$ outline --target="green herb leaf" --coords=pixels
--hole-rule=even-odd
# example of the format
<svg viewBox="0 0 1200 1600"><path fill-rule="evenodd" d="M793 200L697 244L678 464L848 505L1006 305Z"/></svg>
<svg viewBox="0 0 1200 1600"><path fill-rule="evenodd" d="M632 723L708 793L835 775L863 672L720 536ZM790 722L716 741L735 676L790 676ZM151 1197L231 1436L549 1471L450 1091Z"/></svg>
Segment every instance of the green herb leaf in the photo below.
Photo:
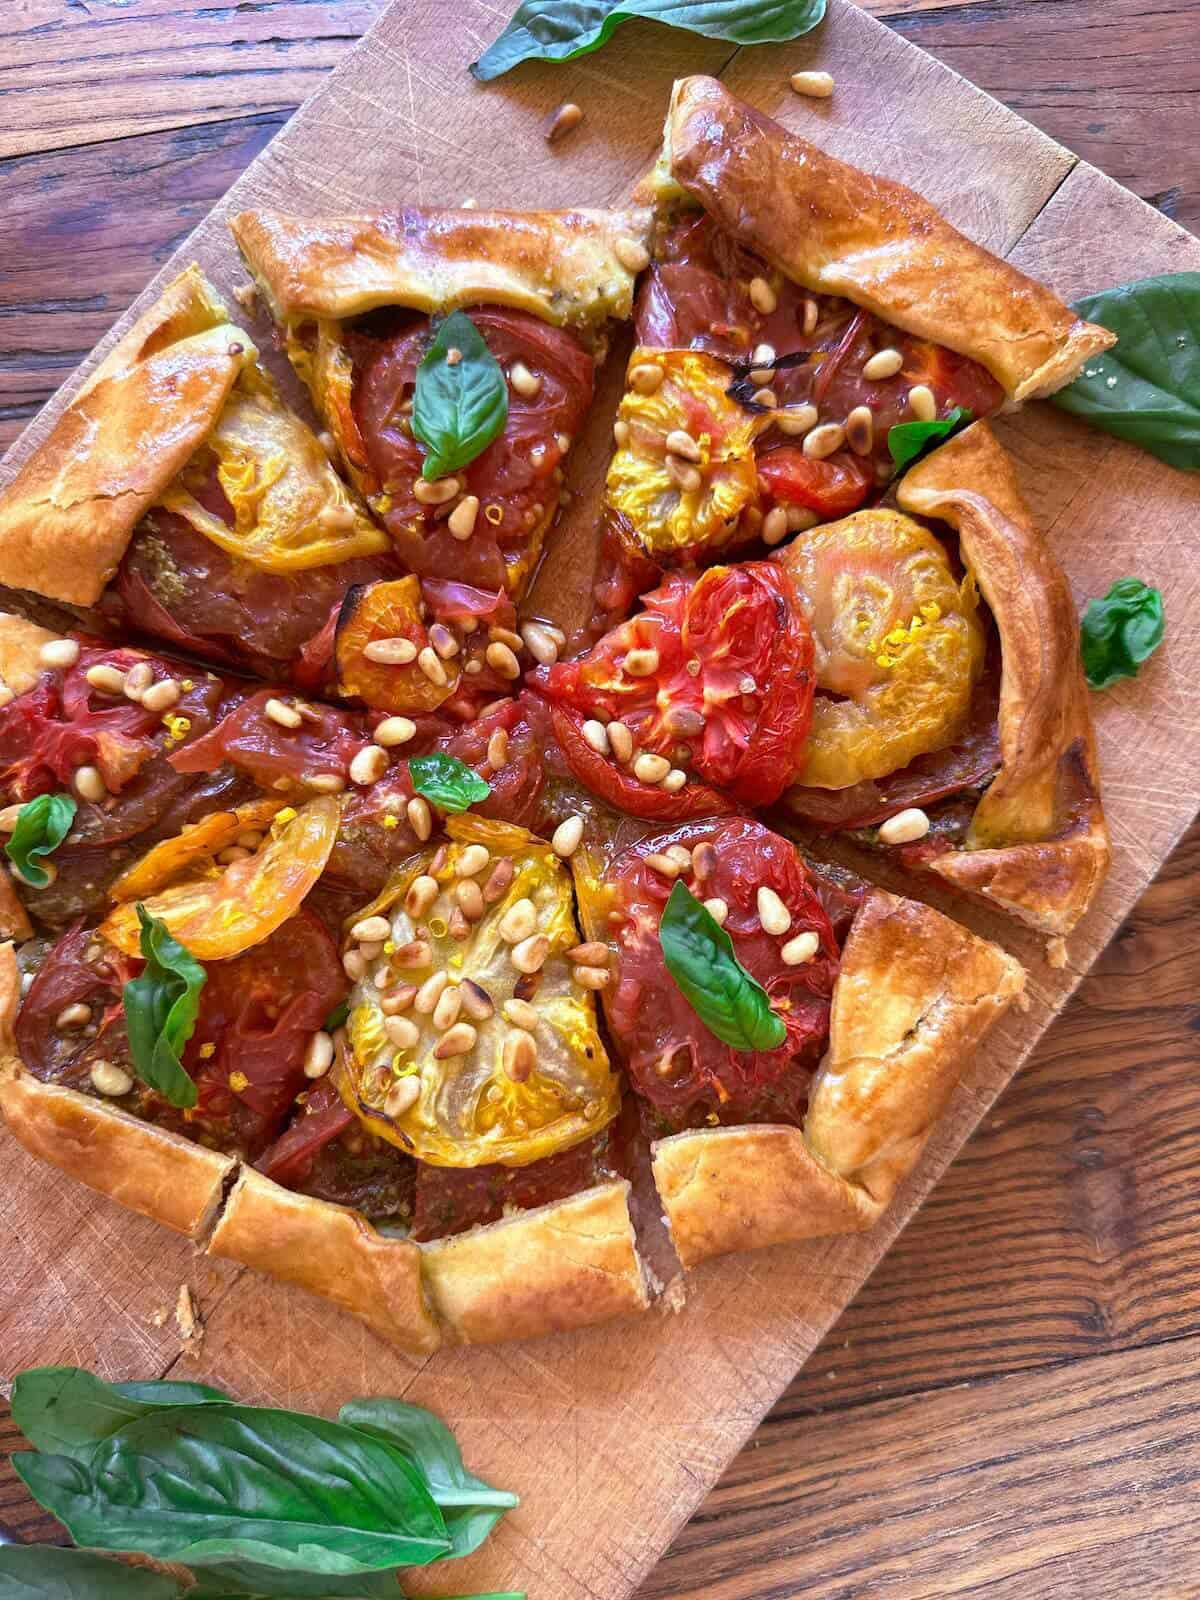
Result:
<svg viewBox="0 0 1200 1600"><path fill-rule="evenodd" d="M602 46L620 23L632 17L649 18L679 29L744 45L795 39L813 28L824 16L827 0L524 0L504 31L469 69L481 82L494 79L528 58L567 61Z"/></svg>
<svg viewBox="0 0 1200 1600"><path fill-rule="evenodd" d="M98 1445L85 1463L62 1455L13 1454L12 1464L38 1502L64 1522L76 1543L114 1550L136 1550L198 1568L253 1593L277 1595L387 1593L377 1580L398 1566L427 1564L450 1551L443 1519L416 1470L395 1447L355 1429L317 1417L271 1409L216 1403L164 1409L128 1423Z"/></svg>
<svg viewBox="0 0 1200 1600"><path fill-rule="evenodd" d="M181 1053L193 1033L199 1010L199 997L206 981L206 970L169 932L165 924L136 905L141 928L140 945L146 964L141 976L124 983L123 1004L133 1064L139 1076L177 1108L196 1105L197 1086L182 1066Z"/></svg>
<svg viewBox="0 0 1200 1600"><path fill-rule="evenodd" d="M1055 404L1104 431L1138 445L1177 468L1200 471L1200 271L1142 279L1086 297L1075 306L1080 315L1117 333L1117 346L1089 360L1078 378L1051 397Z"/></svg>
<svg viewBox="0 0 1200 1600"><path fill-rule="evenodd" d="M204 1403L229 1403L229 1396L204 1385L171 1381L111 1384L77 1367L40 1367L20 1372L14 1383L11 1402L12 1418L35 1449L86 1460L98 1444L128 1423L166 1407Z"/></svg>
<svg viewBox="0 0 1200 1600"><path fill-rule="evenodd" d="M332 1033L345 1024L349 1015L349 1003L345 1001L334 1008L328 1015L323 1024L324 1031Z"/></svg>
<svg viewBox="0 0 1200 1600"><path fill-rule="evenodd" d="M10 1545L0 1546L0 1600L175 1600L184 1593L178 1579L87 1551L46 1545Z"/></svg>
<svg viewBox="0 0 1200 1600"><path fill-rule="evenodd" d="M35 858L44 858L53 853L67 836L78 809L76 800L67 793L41 795L23 805L19 812L16 826L4 846L5 852L26 884L39 889L46 887L50 881L50 876Z"/></svg>
<svg viewBox="0 0 1200 1600"><path fill-rule="evenodd" d="M741 1053L776 1049L787 1037L783 1020L772 1010L768 995L735 958L731 938L687 888L678 881L674 885L660 921L659 935L665 963L671 976L704 1025L719 1039Z"/></svg>
<svg viewBox="0 0 1200 1600"><path fill-rule="evenodd" d="M339 1421L382 1439L396 1447L420 1473L442 1513L451 1542L450 1558L465 1556L482 1544L504 1513L519 1503L517 1495L493 1488L467 1471L453 1434L431 1411L388 1398L351 1400L339 1410Z"/></svg>
<svg viewBox="0 0 1200 1600"><path fill-rule="evenodd" d="M945 418L928 421L916 421L894 425L888 430L887 442L895 470L893 477L903 471L921 456L969 423L974 415L968 408L954 407Z"/></svg>
<svg viewBox="0 0 1200 1600"><path fill-rule="evenodd" d="M425 479L434 480L469 464L502 432L508 415L508 386L503 372L470 317L458 310L442 320L435 337L417 370L411 422L413 434L426 448L422 472ZM456 349L460 357L452 364L446 357Z"/></svg>
<svg viewBox="0 0 1200 1600"><path fill-rule="evenodd" d="M1081 623L1081 651L1086 679L1093 689L1105 689L1120 680L1136 676L1139 666L1161 645L1164 634L1164 610L1161 592L1133 576L1115 581L1104 598L1090 601Z"/></svg>
<svg viewBox="0 0 1200 1600"><path fill-rule="evenodd" d="M186 1600L257 1600L264 1596L277 1596L284 1600L406 1600L395 1571L374 1572L351 1578L343 1576L332 1579L319 1574L288 1574L284 1576L251 1562L232 1561L213 1564L191 1565L189 1569L196 1581L195 1586L186 1591Z"/></svg>
<svg viewBox="0 0 1200 1600"><path fill-rule="evenodd" d="M410 779L416 792L446 811L460 814L470 806L487 798L491 791L489 784L458 758L441 753L409 758Z"/></svg>

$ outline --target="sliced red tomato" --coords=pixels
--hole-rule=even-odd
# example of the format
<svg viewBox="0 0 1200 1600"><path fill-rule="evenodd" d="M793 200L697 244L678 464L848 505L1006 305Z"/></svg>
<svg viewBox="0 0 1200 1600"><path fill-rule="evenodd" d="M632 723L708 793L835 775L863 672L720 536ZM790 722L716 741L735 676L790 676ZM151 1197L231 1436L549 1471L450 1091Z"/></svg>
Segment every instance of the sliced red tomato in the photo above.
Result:
<svg viewBox="0 0 1200 1600"><path fill-rule="evenodd" d="M190 742L171 755L171 764L179 773L202 773L228 762L249 775L263 788L274 789L281 780L299 783L320 774L340 776L345 781L353 756L369 742L366 717L360 712L337 709L324 705L303 703L301 726L287 729L265 714L268 702L281 695L293 705L297 702L285 691L261 690L247 698L203 737Z"/></svg>
<svg viewBox="0 0 1200 1600"><path fill-rule="evenodd" d="M27 1069L40 1079L88 1090L90 1066L101 1059L129 1068L130 1054L121 1000L123 983L140 971L141 962L129 960L97 939L93 931L79 924L64 934L48 951L20 1005L15 1027L17 1049ZM55 1020L67 1006L85 1004L91 1009L94 1032L60 1027Z"/></svg>
<svg viewBox="0 0 1200 1600"><path fill-rule="evenodd" d="M330 1074L309 1091L301 1092L292 1121L255 1164L264 1175L293 1190L340 1205L351 1206L373 1221L409 1220L413 1212L416 1163L396 1147L371 1135L342 1101Z"/></svg>
<svg viewBox="0 0 1200 1600"><path fill-rule="evenodd" d="M364 701L368 706L393 713L411 714L432 711L454 694L462 667L458 655L437 662L438 678L431 677L418 662L417 656L431 644L422 616L421 586L416 576L352 588L347 592L336 628L335 657L341 693ZM407 663L375 662L366 653L368 646L391 639L404 640L418 653Z"/></svg>
<svg viewBox="0 0 1200 1600"><path fill-rule="evenodd" d="M758 459L758 472L772 501L782 506L797 506L816 512L826 521L847 515L864 503L874 484L874 473L869 463L845 450L825 459L813 459L796 446L782 445L761 454Z"/></svg>
<svg viewBox="0 0 1200 1600"><path fill-rule="evenodd" d="M802 1121L812 1075L827 1042L831 998L840 951L816 887L793 845L754 820L735 818L682 827L641 841L618 858L607 878L614 891L613 918L620 954L618 979L609 996L608 1017L635 1090L653 1107L665 1129L675 1130L708 1122ZM700 901L718 899L728 908L724 923L738 961L766 991L787 1029L786 1041L773 1051L743 1053L730 1048L705 1028L666 969L657 929L674 881L648 864L647 857L682 844L691 852L692 866L679 879ZM760 921L756 894L764 886L776 891L791 916L789 928L782 937L765 932ZM803 932L814 932L819 942L815 957L791 966L783 959L783 947Z"/></svg>
<svg viewBox="0 0 1200 1600"><path fill-rule="evenodd" d="M529 681L567 716L555 718L564 752L577 776L607 799L638 815L676 819L731 808L689 795L690 782L673 794L637 779L636 764L592 751L583 739L582 720L619 721L631 732L635 750L659 756L692 778L745 804L768 804L780 795L809 729L814 683L812 638L787 573L773 563L759 562L733 567L712 567L698 577L677 572L644 599L644 611L608 634L585 656L538 670Z"/></svg>

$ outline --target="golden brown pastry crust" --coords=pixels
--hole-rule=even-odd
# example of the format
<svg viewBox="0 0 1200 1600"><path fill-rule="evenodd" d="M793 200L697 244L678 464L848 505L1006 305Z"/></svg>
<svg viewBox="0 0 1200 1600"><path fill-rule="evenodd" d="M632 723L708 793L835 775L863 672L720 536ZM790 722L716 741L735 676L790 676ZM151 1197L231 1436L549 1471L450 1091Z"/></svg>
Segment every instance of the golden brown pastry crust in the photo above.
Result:
<svg viewBox="0 0 1200 1600"><path fill-rule="evenodd" d="M290 1191L244 1166L208 1243L208 1253L239 1262L321 1296L363 1320L379 1335L415 1354L429 1354L438 1348L442 1340L422 1288L420 1247L407 1240L382 1236L357 1211Z"/></svg>
<svg viewBox="0 0 1200 1600"><path fill-rule="evenodd" d="M886 1204L916 1161L971 1052L1024 989L1025 972L1013 958L927 906L875 890L864 899L845 944L833 998L829 1048L814 1081L804 1128L808 1148L828 1170L865 1191L879 1206Z"/></svg>
<svg viewBox="0 0 1200 1600"><path fill-rule="evenodd" d="M634 275L615 253L619 239L644 243L651 221L649 210L534 212L410 208L391 214L304 219L276 212L244 211L229 223L243 257L277 320L286 323L309 319L341 320L384 305L402 305L430 314L486 302L527 311L549 323L588 327L631 314Z"/></svg>
<svg viewBox="0 0 1200 1600"><path fill-rule="evenodd" d="M644 1309L649 1302L628 1208L629 1184L623 1180L595 1187L570 1198L422 1247L426 1283L449 1343L488 1343L530 1337L594 1324Z"/></svg>
<svg viewBox="0 0 1200 1600"><path fill-rule="evenodd" d="M0 583L78 605L94 605L117 568L136 523L207 436L243 367L256 356L249 338L228 320L227 310L194 264L177 278L113 348L0 497Z"/></svg>
<svg viewBox="0 0 1200 1600"><path fill-rule="evenodd" d="M960 889L982 895L1008 913L1049 934L1066 935L1085 912L1109 867L1110 845L1099 794L1098 764L1087 689L1079 653L1077 616L1066 577L1024 505L1009 459L987 424L980 421L915 465L899 483L897 499L904 510L946 522L959 533L962 554L995 618L1003 649L999 723L1001 768L975 811L963 849L933 859L929 868Z"/></svg>
<svg viewBox="0 0 1200 1600"><path fill-rule="evenodd" d="M52 632L15 614L0 612L0 682L18 696L34 686L40 674L40 651L42 646L58 637Z"/></svg>
<svg viewBox="0 0 1200 1600"><path fill-rule="evenodd" d="M1075 377L1086 360L1115 342L1110 331L1083 321L1048 290L958 232L924 198L899 183L865 173L834 158L741 101L714 78L697 76L676 81L667 119L663 159L656 173L699 202L727 231L796 282L816 292L843 296L906 332L939 343L982 364L1004 388L1011 403L1052 393Z"/></svg>
<svg viewBox="0 0 1200 1600"><path fill-rule="evenodd" d="M653 1148L653 1173L677 1255L686 1269L713 1255L815 1237L861 1231L871 1226L883 1208L867 1194L830 1172L814 1158L800 1130L788 1126L756 1125L705 1129L677 1134L656 1142Z"/></svg>

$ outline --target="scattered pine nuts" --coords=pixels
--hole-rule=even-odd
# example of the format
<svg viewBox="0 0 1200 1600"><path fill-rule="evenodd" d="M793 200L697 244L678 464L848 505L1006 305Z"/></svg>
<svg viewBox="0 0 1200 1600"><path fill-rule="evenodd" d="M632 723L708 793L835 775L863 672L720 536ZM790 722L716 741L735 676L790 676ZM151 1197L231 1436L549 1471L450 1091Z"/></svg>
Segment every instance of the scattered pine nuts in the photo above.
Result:
<svg viewBox="0 0 1200 1600"><path fill-rule="evenodd" d="M878 828L878 837L884 844L895 845L913 842L926 836L930 829L930 819L922 809L913 807L904 809L884 821Z"/></svg>
<svg viewBox="0 0 1200 1600"><path fill-rule="evenodd" d="M531 974L540 971L549 953L549 940L543 935L535 934L514 945L510 953L511 960L520 973Z"/></svg>
<svg viewBox="0 0 1200 1600"><path fill-rule="evenodd" d="M395 665L404 665L415 661L419 648L410 640L397 636L392 636L369 641L363 648L364 659L378 664Z"/></svg>
<svg viewBox="0 0 1200 1600"><path fill-rule="evenodd" d="M825 459L843 446L846 437L845 428L839 423L826 423L815 428L805 436L802 449L805 455L815 459Z"/></svg>
<svg viewBox="0 0 1200 1600"><path fill-rule="evenodd" d="M510 858L502 858L496 862L483 887L484 900L486 904L493 904L500 899L510 886L515 876L515 866Z"/></svg>
<svg viewBox="0 0 1200 1600"><path fill-rule="evenodd" d="M914 416L920 421L931 421L937 419L937 402L931 388L926 385L916 385L908 391L908 405Z"/></svg>
<svg viewBox="0 0 1200 1600"><path fill-rule="evenodd" d="M887 347L874 353L863 365L862 376L869 381L879 381L893 377L899 373L903 364L902 352L892 347Z"/></svg>
<svg viewBox="0 0 1200 1600"><path fill-rule="evenodd" d="M340 774L332 773L318 773L304 780L308 787L320 793L341 793L345 788L345 781Z"/></svg>
<svg viewBox="0 0 1200 1600"><path fill-rule="evenodd" d="M465 541L471 537L474 531L480 506L478 496L470 495L463 498L450 514L447 520L447 525L452 536L459 541Z"/></svg>
<svg viewBox="0 0 1200 1600"><path fill-rule="evenodd" d="M264 714L267 719L286 729L292 730L300 727L303 720L300 713L280 699L273 697L268 699L264 707Z"/></svg>
<svg viewBox="0 0 1200 1600"><path fill-rule="evenodd" d="M582 965L574 967L572 974L574 981L587 990L598 991L606 987L610 980L611 976L610 972L605 968Z"/></svg>
<svg viewBox="0 0 1200 1600"><path fill-rule="evenodd" d="M435 506L446 504L458 495L460 487L457 477L449 477L431 481L418 476L414 482L412 491L415 499L422 505Z"/></svg>
<svg viewBox="0 0 1200 1600"><path fill-rule="evenodd" d="M606 730L610 748L618 761L622 763L629 762L633 754L633 735L629 727L618 719L608 724Z"/></svg>
<svg viewBox="0 0 1200 1600"><path fill-rule="evenodd" d="M80 797L96 805L108 798L109 791L99 770L93 765L81 765L74 774L74 785Z"/></svg>
<svg viewBox="0 0 1200 1600"><path fill-rule="evenodd" d="M525 1082L537 1064L537 1045L531 1034L520 1027L506 1036L502 1048L502 1070L512 1082Z"/></svg>
<svg viewBox="0 0 1200 1600"><path fill-rule="evenodd" d="M539 1019L538 1014L532 1006L519 998L513 997L505 1002L502 1009L503 1017L515 1026L532 1032L537 1026Z"/></svg>
<svg viewBox="0 0 1200 1600"><path fill-rule="evenodd" d="M574 947L567 952L568 960L575 965L607 966L610 958L609 947L600 940L586 942Z"/></svg>
<svg viewBox="0 0 1200 1600"><path fill-rule="evenodd" d="M435 650L430 646L426 646L418 652L417 663L420 670L433 684L440 687L448 684L449 678L442 661Z"/></svg>
<svg viewBox="0 0 1200 1600"><path fill-rule="evenodd" d="M701 460L701 449L699 443L684 429L672 429L665 437L665 447L668 452L689 462L695 463Z"/></svg>
<svg viewBox="0 0 1200 1600"><path fill-rule="evenodd" d="M349 768L350 779L356 785L365 787L373 784L379 780L388 769L389 761L386 751L377 744L372 744L358 751L352 759Z"/></svg>
<svg viewBox="0 0 1200 1600"><path fill-rule="evenodd" d="M432 814L427 801L423 797L417 796L407 802L406 813L409 824L418 840L424 842L430 838L432 831Z"/></svg>
<svg viewBox="0 0 1200 1600"><path fill-rule="evenodd" d="M537 922L536 908L530 898L522 897L512 904L499 921L497 930L501 938L507 943L515 945L528 938L536 930Z"/></svg>
<svg viewBox="0 0 1200 1600"><path fill-rule="evenodd" d="M385 1097L383 1109L386 1115L393 1119L403 1116L420 1099L421 1089L420 1079L414 1072L399 1079Z"/></svg>
<svg viewBox="0 0 1200 1600"><path fill-rule="evenodd" d="M543 124L544 137L547 143L553 143L578 126L582 120L584 114L580 106L572 102L564 102L552 110L548 115Z"/></svg>
<svg viewBox="0 0 1200 1600"><path fill-rule="evenodd" d="M432 960L432 949L426 940L417 939L400 946L392 953L392 964L403 970L416 970L429 966Z"/></svg>
<svg viewBox="0 0 1200 1600"><path fill-rule="evenodd" d="M765 516L761 531L763 542L772 546L781 542L788 532L788 519L786 507L775 506Z"/></svg>
<svg viewBox="0 0 1200 1600"><path fill-rule="evenodd" d="M98 1060L93 1063L89 1074L92 1084L99 1093L109 1097L119 1097L129 1092L133 1086L133 1079L130 1073L113 1063L105 1060Z"/></svg>
<svg viewBox="0 0 1200 1600"><path fill-rule="evenodd" d="M466 1055L474 1048L478 1037L477 1031L473 1025L465 1022L458 1022L449 1028L438 1041L433 1052L435 1059L444 1060Z"/></svg>
<svg viewBox="0 0 1200 1600"><path fill-rule="evenodd" d="M474 877L487 866L491 858L489 849L484 845L477 843L471 843L464 848L456 861L454 869L455 877L466 878Z"/></svg>
<svg viewBox="0 0 1200 1600"><path fill-rule="evenodd" d="M384 1031L390 1043L400 1050L413 1050L420 1040L420 1028L409 1018L398 1014L385 1018Z"/></svg>
<svg viewBox="0 0 1200 1600"><path fill-rule="evenodd" d="M679 768L671 768L661 783L661 788L670 793L676 793L686 785L687 775L685 771Z"/></svg>
<svg viewBox="0 0 1200 1600"><path fill-rule="evenodd" d="M790 77L790 83L794 92L810 98L826 99L832 95L834 90L834 79L829 72L811 70L794 72Z"/></svg>
<svg viewBox="0 0 1200 1600"><path fill-rule="evenodd" d="M431 645L440 659L445 660L451 659L459 653L460 647L458 640L448 627L435 621L428 630Z"/></svg>
<svg viewBox="0 0 1200 1600"><path fill-rule="evenodd" d="M570 857L578 847L583 837L584 821L582 815L575 814L562 821L555 830L552 837L552 848L559 857L565 859Z"/></svg>
<svg viewBox="0 0 1200 1600"><path fill-rule="evenodd" d="M144 708L153 714L164 713L177 704L181 697L180 685L171 677L153 684L143 692L142 701Z"/></svg>
<svg viewBox="0 0 1200 1600"><path fill-rule="evenodd" d="M80 655L80 646L75 640L64 638L47 641L40 647L39 658L41 665L51 669L69 669L77 663Z"/></svg>
<svg viewBox="0 0 1200 1600"><path fill-rule="evenodd" d="M652 647L630 649L624 658L623 667L628 676L640 678L652 676L659 669L660 659L658 650Z"/></svg>
<svg viewBox="0 0 1200 1600"><path fill-rule="evenodd" d="M775 390L769 386L764 386L755 391L752 398L755 403L767 409L776 409L778 405L778 398Z"/></svg>
<svg viewBox="0 0 1200 1600"><path fill-rule="evenodd" d="M542 378L535 374L522 362L518 360L510 368L508 377L510 385L515 392L524 398L534 398L539 394L542 387Z"/></svg>
<svg viewBox="0 0 1200 1600"><path fill-rule="evenodd" d="M673 880L679 876L681 871L679 863L664 853L655 852L647 855L644 859L644 864L652 870L669 879Z"/></svg>
<svg viewBox="0 0 1200 1600"><path fill-rule="evenodd" d="M475 1021L486 1021L495 1014L495 1006L490 995L481 985L471 979L464 979L459 987L459 991L463 1011Z"/></svg>
<svg viewBox="0 0 1200 1600"><path fill-rule="evenodd" d="M350 938L360 943L366 942L383 941L389 938L391 930L388 920L381 915L373 914L359 920L350 928Z"/></svg>
<svg viewBox="0 0 1200 1600"><path fill-rule="evenodd" d="M634 365L629 372L629 381L636 391L644 395L654 394L662 384L664 373L663 366L654 362L641 362Z"/></svg>
<svg viewBox="0 0 1200 1600"><path fill-rule="evenodd" d="M723 925L728 915L729 908L727 902L719 897L711 897L703 901L704 907L719 925Z"/></svg>
<svg viewBox="0 0 1200 1600"><path fill-rule="evenodd" d="M783 901L775 891L766 885L762 885L757 889L756 902L760 922L765 932L776 937L787 932L791 924L791 915Z"/></svg>
<svg viewBox="0 0 1200 1600"><path fill-rule="evenodd" d="M845 428L846 439L853 451L859 455L868 455L873 448L874 434L874 418L869 406L861 405L853 408L846 417Z"/></svg>
<svg viewBox="0 0 1200 1600"><path fill-rule="evenodd" d="M309 1079L317 1079L325 1075L332 1063L334 1056L334 1043L330 1034L323 1030L317 1030L311 1037L304 1056L303 1065L304 1076Z"/></svg>
<svg viewBox="0 0 1200 1600"><path fill-rule="evenodd" d="M55 1018L54 1027L61 1030L86 1026L92 1020L92 1007L79 1001L63 1008Z"/></svg>
<svg viewBox="0 0 1200 1600"><path fill-rule="evenodd" d="M622 419L618 419L613 426L614 441L618 448L623 448L629 443L631 432L629 424Z"/></svg>
<svg viewBox="0 0 1200 1600"><path fill-rule="evenodd" d="M520 663L514 651L508 644L496 640L488 645L485 654L486 661L498 674L507 679L514 680L520 677Z"/></svg>
<svg viewBox="0 0 1200 1600"><path fill-rule="evenodd" d="M641 781L651 784L659 784L672 768L670 762L662 756L649 752L643 752L637 756L633 764L634 775Z"/></svg>
<svg viewBox="0 0 1200 1600"><path fill-rule="evenodd" d="M748 291L750 300L755 309L762 314L769 315L777 309L777 296L773 288L765 278L757 276L750 280Z"/></svg>
<svg viewBox="0 0 1200 1600"><path fill-rule="evenodd" d="M521 629L521 636L527 649L539 664L550 665L557 661L559 652L559 644L551 632L542 623L530 622L523 625Z"/></svg>
<svg viewBox="0 0 1200 1600"><path fill-rule="evenodd" d="M386 750L410 742L417 732L416 725L410 718L396 715L384 718L376 727L372 736L375 743Z"/></svg>
<svg viewBox="0 0 1200 1600"><path fill-rule="evenodd" d="M486 754L488 763L493 769L498 770L506 764L508 758L509 738L507 730L503 728L496 728L489 737Z"/></svg>
<svg viewBox="0 0 1200 1600"><path fill-rule="evenodd" d="M431 1019L434 1026L443 1033L457 1021L462 1002L461 991L457 985L448 984L443 990L433 1010Z"/></svg>
<svg viewBox="0 0 1200 1600"><path fill-rule="evenodd" d="M813 298L806 298L804 304L802 332L805 337L809 336L815 331L819 318L819 306Z"/></svg>
<svg viewBox="0 0 1200 1600"><path fill-rule="evenodd" d="M352 948L346 952L342 959L342 965L347 977L354 983L360 982L365 976L367 968L367 961L361 950L357 948Z"/></svg>
<svg viewBox="0 0 1200 1600"><path fill-rule="evenodd" d="M438 897L439 887L437 879L427 874L419 874L411 883L405 895L404 908L409 917L414 920L424 915Z"/></svg>
<svg viewBox="0 0 1200 1600"><path fill-rule="evenodd" d="M432 974L418 989L413 1002L413 1009L420 1014L428 1015L434 1011L449 982L448 974L444 971L439 971Z"/></svg>
<svg viewBox="0 0 1200 1600"><path fill-rule="evenodd" d="M784 435L795 436L806 434L817 424L819 414L817 406L807 403L802 405L785 409L779 412L774 419L776 425Z"/></svg>
<svg viewBox="0 0 1200 1600"><path fill-rule="evenodd" d="M608 733L605 724L595 719L588 719L583 724L581 729L583 737L588 746L598 754L605 755L609 753L610 745Z"/></svg>
<svg viewBox="0 0 1200 1600"><path fill-rule="evenodd" d="M125 686L125 673L110 663L100 663L88 668L86 675L87 681L91 687L103 693L115 696L122 694Z"/></svg>
<svg viewBox="0 0 1200 1600"><path fill-rule="evenodd" d="M812 931L804 931L799 934L782 946L780 953L785 965L800 965L811 961L818 951L820 943L818 935Z"/></svg>

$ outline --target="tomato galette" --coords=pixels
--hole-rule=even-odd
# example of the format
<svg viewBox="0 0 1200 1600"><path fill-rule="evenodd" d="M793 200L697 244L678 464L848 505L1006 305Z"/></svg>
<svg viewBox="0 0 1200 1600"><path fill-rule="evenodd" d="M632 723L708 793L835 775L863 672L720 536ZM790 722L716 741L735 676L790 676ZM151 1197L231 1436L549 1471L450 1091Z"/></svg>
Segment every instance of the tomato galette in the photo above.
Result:
<svg viewBox="0 0 1200 1600"><path fill-rule="evenodd" d="M1031 521L988 415L1061 384L1110 337L957 233L915 194L832 161L702 78L676 86L662 159L625 212L428 211L314 220L243 212L232 228L322 430L289 409L249 338L196 267L181 275L117 343L0 497L0 736L1 1110L25 1148L220 1255L324 1295L410 1350L534 1335L639 1310L708 1255L870 1227L912 1168L978 1041L1024 992L1024 971L1006 951L929 906L870 885L881 853L1059 937L1085 913L1109 862L1093 739L1067 582ZM592 398L611 323L633 316L636 344L615 429L601 528L571 531L578 574L600 568L591 630L579 638L519 609L565 490L572 441L611 428Z"/></svg>

